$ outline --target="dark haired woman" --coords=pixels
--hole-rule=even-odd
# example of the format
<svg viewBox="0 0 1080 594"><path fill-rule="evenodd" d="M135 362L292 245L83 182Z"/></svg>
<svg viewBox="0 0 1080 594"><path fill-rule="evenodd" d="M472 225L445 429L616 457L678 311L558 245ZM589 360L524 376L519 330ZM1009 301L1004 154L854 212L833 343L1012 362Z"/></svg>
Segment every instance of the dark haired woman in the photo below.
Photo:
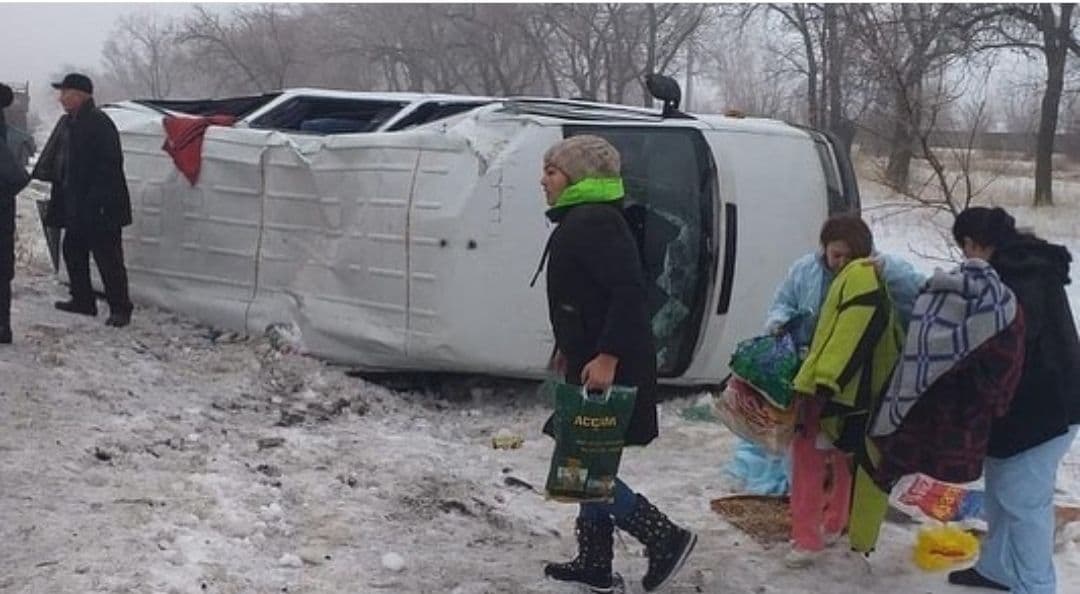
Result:
<svg viewBox="0 0 1080 594"><path fill-rule="evenodd" d="M1053 496L1058 465L1072 443L1080 423L1080 343L1064 286L1069 283L1069 266L1072 258L1066 248L1016 230L1014 219L1002 209L977 207L960 212L953 227L953 236L966 257L987 260L1016 296L1025 316L1025 357L1018 387L1006 415L993 421L984 473L986 488L986 511L989 533L982 543L979 560L974 567L949 574L951 583L1025 594L1053 594L1057 591L1053 560Z"/></svg>

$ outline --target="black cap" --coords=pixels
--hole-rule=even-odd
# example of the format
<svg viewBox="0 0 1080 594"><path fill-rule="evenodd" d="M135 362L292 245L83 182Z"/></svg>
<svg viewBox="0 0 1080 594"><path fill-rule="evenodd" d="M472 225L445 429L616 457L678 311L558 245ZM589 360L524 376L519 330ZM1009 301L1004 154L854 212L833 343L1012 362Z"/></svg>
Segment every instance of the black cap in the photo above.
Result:
<svg viewBox="0 0 1080 594"><path fill-rule="evenodd" d="M93 94L93 85L91 79L84 75L76 73L70 73L65 76L61 82L57 83L52 83L52 87L56 89L73 89L85 92L89 94Z"/></svg>

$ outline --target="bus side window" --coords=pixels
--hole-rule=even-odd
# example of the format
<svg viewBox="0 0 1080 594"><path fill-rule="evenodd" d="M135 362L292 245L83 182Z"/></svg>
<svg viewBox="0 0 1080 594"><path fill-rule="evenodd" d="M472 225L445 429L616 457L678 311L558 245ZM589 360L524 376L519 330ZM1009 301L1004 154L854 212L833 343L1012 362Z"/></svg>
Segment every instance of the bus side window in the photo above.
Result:
<svg viewBox="0 0 1080 594"><path fill-rule="evenodd" d="M698 130L678 127L602 126L566 125L566 135L595 134L604 137L620 151L625 191L624 212L639 243L639 251L646 278L647 301L657 350L658 371L661 377L676 377L684 373L691 361L703 320L705 306L711 285L712 263L713 179L715 170L708 147Z"/></svg>

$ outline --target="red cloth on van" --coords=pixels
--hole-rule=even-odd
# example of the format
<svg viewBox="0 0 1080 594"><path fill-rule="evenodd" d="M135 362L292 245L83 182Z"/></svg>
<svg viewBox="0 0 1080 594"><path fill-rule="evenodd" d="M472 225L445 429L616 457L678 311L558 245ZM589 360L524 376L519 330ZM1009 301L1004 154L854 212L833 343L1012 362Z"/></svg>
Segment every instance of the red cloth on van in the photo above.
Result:
<svg viewBox="0 0 1080 594"><path fill-rule="evenodd" d="M187 117L165 116L163 124L166 134L166 139L162 147L172 158L176 166L194 186L197 181L201 167L201 152L204 136L207 128L212 125L223 126L231 126L236 120L235 116L225 115Z"/></svg>

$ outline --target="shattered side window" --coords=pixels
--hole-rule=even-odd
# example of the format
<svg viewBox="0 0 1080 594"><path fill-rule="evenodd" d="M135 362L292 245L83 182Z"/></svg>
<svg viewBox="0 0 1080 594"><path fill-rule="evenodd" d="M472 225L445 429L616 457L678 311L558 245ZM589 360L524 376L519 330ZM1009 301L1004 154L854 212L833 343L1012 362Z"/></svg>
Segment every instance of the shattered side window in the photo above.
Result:
<svg viewBox="0 0 1080 594"><path fill-rule="evenodd" d="M371 132L376 130L405 107L406 103L398 101L301 96L291 98L251 122L251 127L324 134L335 134Z"/></svg>
<svg viewBox="0 0 1080 594"><path fill-rule="evenodd" d="M135 103L195 115L205 116L218 115L229 115L238 118L242 118L255 111L278 97L281 93L268 93L256 96L246 96L221 99L187 100L134 100Z"/></svg>
<svg viewBox="0 0 1080 594"><path fill-rule="evenodd" d="M702 324L712 271L714 167L707 144L699 131L687 128L643 127L611 127L577 125L565 127L566 135L594 134L607 138L620 152L626 197L624 204L626 217L638 241L639 253L646 276L648 305L657 351L658 372L663 377L676 377L684 373L691 361Z"/></svg>
<svg viewBox="0 0 1080 594"><path fill-rule="evenodd" d="M391 126L388 131L399 131L441 120L469 111L490 103L491 102L451 102L431 101L423 104Z"/></svg>

